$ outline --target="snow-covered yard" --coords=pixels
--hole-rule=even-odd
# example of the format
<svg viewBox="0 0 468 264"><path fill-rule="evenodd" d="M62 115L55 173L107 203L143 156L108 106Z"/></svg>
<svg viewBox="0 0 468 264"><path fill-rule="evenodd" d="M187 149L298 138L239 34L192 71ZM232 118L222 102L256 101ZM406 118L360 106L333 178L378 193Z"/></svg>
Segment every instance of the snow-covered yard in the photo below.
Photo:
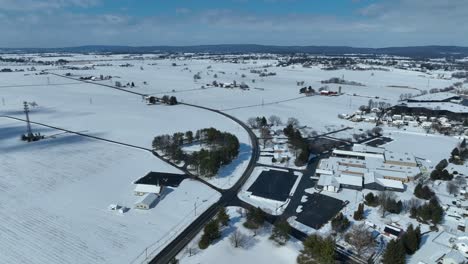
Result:
<svg viewBox="0 0 468 264"><path fill-rule="evenodd" d="M180 253L178 257L181 264L214 263L222 262L227 264L248 263L269 263L274 264L295 263L300 250L302 249L302 243L292 238L285 246L277 246L274 242L269 239L271 232L271 225L267 224L256 236L253 236L253 232L242 225L245 220L238 212L236 207L228 207L227 211L230 217L230 221L229 226L222 229L222 238L204 250L197 249L197 244L201 234L193 241L189 244L192 249L192 257L186 249ZM229 237L236 231L240 231L248 237L244 247L235 248L231 244Z"/></svg>

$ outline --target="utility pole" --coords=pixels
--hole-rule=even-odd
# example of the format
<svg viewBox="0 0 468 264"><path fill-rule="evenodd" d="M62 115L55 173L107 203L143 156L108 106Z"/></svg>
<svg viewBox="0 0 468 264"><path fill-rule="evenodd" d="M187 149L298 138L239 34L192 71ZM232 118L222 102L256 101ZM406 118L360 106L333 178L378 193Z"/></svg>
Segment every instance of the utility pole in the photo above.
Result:
<svg viewBox="0 0 468 264"><path fill-rule="evenodd" d="M27 101L23 102L24 106L24 110L26 117L27 124L27 128L28 138L31 139L32 139L33 136L30 123L29 114L29 107L27 102L25 102Z"/></svg>

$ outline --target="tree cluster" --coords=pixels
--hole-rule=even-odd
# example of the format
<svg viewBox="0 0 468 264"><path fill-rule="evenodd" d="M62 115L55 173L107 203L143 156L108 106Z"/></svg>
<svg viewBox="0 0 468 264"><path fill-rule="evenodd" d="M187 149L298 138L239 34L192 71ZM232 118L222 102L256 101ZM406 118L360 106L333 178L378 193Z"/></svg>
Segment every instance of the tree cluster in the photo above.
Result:
<svg viewBox="0 0 468 264"><path fill-rule="evenodd" d="M439 224L442 220L443 216L443 209L440 205L436 197L434 196L435 197L431 198L429 202L417 207L412 207L410 210L410 214L412 218L418 218L425 222L431 221L435 225Z"/></svg>
<svg viewBox="0 0 468 264"><path fill-rule="evenodd" d="M247 212L246 217L246 221L244 224L245 227L250 229L254 229L254 230L259 228L264 225L266 215L258 206L257 208L253 208Z"/></svg>
<svg viewBox="0 0 468 264"><path fill-rule="evenodd" d="M295 165L298 166L302 166L306 164L307 164L308 160L309 160L310 152L309 146L307 138L303 138L301 132L291 124L288 124L286 128L284 128L283 132L288 138L289 142L295 150L299 152L299 155L296 156Z"/></svg>
<svg viewBox="0 0 468 264"><path fill-rule="evenodd" d="M204 232L199 242L199 248L201 249L205 249L217 239L221 237L221 235L218 222L215 220L211 220L204 228Z"/></svg>
<svg viewBox="0 0 468 264"><path fill-rule="evenodd" d="M161 102L168 105L177 105L178 103L177 98L174 96L170 96L170 97L166 95L165 95L161 98Z"/></svg>
<svg viewBox="0 0 468 264"><path fill-rule="evenodd" d="M331 237L322 237L319 235L315 234L308 237L303 243L304 248L301 250L300 254L297 258L297 264L309 264L313 263L330 264L335 264L335 240Z"/></svg>
<svg viewBox="0 0 468 264"><path fill-rule="evenodd" d="M403 244L400 239L396 239L398 240L391 240L388 244L382 258L382 264L405 264L406 262L405 248Z"/></svg>
<svg viewBox="0 0 468 264"><path fill-rule="evenodd" d="M365 197L365 204L368 206L375 207L379 205L378 196L375 195L371 192L369 192Z"/></svg>
<svg viewBox="0 0 468 264"><path fill-rule="evenodd" d="M286 244L289 239L289 235L291 228L288 222L284 220L281 220L276 222L272 231L270 238L272 240L277 244L282 246Z"/></svg>
<svg viewBox="0 0 468 264"><path fill-rule="evenodd" d="M174 133L172 136L168 135L162 135L154 138L152 144L153 148L160 150L171 159L177 162L184 161L198 171L200 175L210 177L216 175L220 167L230 163L238 155L240 144L236 136L226 132L222 132L213 128L205 128L197 131L194 137L193 132L189 131L182 133ZM182 150L182 146L186 143L190 144L195 140L196 140L209 146L209 150L203 148L199 151L195 151L189 154L184 153Z"/></svg>
<svg viewBox="0 0 468 264"><path fill-rule="evenodd" d="M338 215L331 220L331 224L332 230L333 230L338 233L341 233L345 231L350 225L350 223L347 217L345 216L340 212Z"/></svg>
<svg viewBox="0 0 468 264"><path fill-rule="evenodd" d="M405 249L406 254L412 255L413 254L419 249L419 247L421 240L422 235L419 226L415 229L412 224L410 224L403 236L401 238L401 242L402 242Z"/></svg>
<svg viewBox="0 0 468 264"><path fill-rule="evenodd" d="M221 234L219 226L222 225L222 226L226 226L228 225L230 220L225 208L226 207L221 207L215 219L211 220L204 228L204 232L199 242L199 248L201 249L205 249L217 239L221 237Z"/></svg>
<svg viewBox="0 0 468 264"><path fill-rule="evenodd" d="M375 247L375 241L373 236L371 232L367 230L367 228L365 224L357 224L359 225L354 225L351 229L345 236L345 241L354 247L358 256L369 250L374 247Z"/></svg>
<svg viewBox="0 0 468 264"><path fill-rule="evenodd" d="M386 191L382 192L381 192L378 198L378 200L380 205L380 209L382 212L382 217L385 216L385 212L387 212L395 214L399 214L402 210L403 205L401 201L396 201L394 193Z"/></svg>
<svg viewBox="0 0 468 264"><path fill-rule="evenodd" d="M414 195L418 198L428 200L432 198L435 194L431 189L431 188L426 185L423 186L421 183L418 183L416 187L415 186Z"/></svg>
<svg viewBox="0 0 468 264"><path fill-rule="evenodd" d="M299 93L302 94L314 94L317 92L310 86L308 87L304 87L300 88Z"/></svg>
<svg viewBox="0 0 468 264"><path fill-rule="evenodd" d="M447 169L445 168L448 166L448 162L445 158L444 160L442 160L438 163L433 171L432 171L430 176L431 180L444 180L446 181L451 180L453 179L453 175L449 173Z"/></svg>
<svg viewBox="0 0 468 264"><path fill-rule="evenodd" d="M402 264L406 263L406 254L411 255L415 253L419 248L421 241L422 235L419 227L414 228L411 224L407 229L405 233L400 239L392 240L388 243L387 247L383 255L382 262L384 264Z"/></svg>
<svg viewBox="0 0 468 264"><path fill-rule="evenodd" d="M466 141L464 138L459 147L455 147L452 151L451 153L451 157L449 158L449 162L459 165L462 165L467 158L468 160L468 150L466 147Z"/></svg>

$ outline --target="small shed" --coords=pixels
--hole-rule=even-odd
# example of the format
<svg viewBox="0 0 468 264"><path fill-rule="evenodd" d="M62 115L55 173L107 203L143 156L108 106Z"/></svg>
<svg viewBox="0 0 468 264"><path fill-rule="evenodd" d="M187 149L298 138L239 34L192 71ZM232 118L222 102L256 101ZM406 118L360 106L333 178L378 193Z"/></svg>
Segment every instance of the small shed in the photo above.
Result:
<svg viewBox="0 0 468 264"><path fill-rule="evenodd" d="M403 230L400 228L390 225L386 225L384 229L384 234L392 239L396 239L400 237L403 233Z"/></svg>
<svg viewBox="0 0 468 264"><path fill-rule="evenodd" d="M154 203L155 203L158 197L156 194L152 193L147 193L147 194L143 196L140 200L135 203L135 207L136 209L149 210Z"/></svg>

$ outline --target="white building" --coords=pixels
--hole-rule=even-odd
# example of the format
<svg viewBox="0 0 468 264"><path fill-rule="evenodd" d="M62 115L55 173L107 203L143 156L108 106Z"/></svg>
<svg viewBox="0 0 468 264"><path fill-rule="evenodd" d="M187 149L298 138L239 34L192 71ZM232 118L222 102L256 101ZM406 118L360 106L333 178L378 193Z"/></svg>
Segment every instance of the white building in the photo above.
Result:
<svg viewBox="0 0 468 264"><path fill-rule="evenodd" d="M144 184L136 184L136 186L134 190L134 194L138 196L142 196L149 193L160 194L162 189L162 186L158 185Z"/></svg>
<svg viewBox="0 0 468 264"><path fill-rule="evenodd" d="M147 193L147 194L143 196L140 200L135 203L135 207L136 209L149 210L158 198L158 197L156 194L152 193Z"/></svg>
<svg viewBox="0 0 468 264"><path fill-rule="evenodd" d="M340 183L336 180L335 176L331 175L327 175L323 174L324 175L321 175L317 184L318 187L322 188L322 190L332 192L338 192L340 187Z"/></svg>

